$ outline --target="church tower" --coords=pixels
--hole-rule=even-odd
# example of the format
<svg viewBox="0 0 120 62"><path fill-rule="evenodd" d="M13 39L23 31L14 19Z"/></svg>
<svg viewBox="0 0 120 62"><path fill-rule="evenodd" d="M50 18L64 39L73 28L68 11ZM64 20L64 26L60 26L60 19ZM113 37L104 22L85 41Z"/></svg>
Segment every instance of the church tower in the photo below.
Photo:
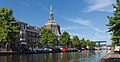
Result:
<svg viewBox="0 0 120 62"><path fill-rule="evenodd" d="M58 40L58 38L59 38L61 33L60 32L60 26L56 23L54 19L52 10L52 6L50 6L50 11L49 18L48 22L43 26L45 27L52 30L53 34L54 33Z"/></svg>

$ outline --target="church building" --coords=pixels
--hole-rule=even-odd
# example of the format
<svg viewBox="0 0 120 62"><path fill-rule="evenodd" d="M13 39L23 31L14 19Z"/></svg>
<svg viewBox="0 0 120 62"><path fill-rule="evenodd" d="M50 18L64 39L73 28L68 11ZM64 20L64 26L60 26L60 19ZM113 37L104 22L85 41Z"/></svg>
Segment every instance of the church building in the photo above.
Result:
<svg viewBox="0 0 120 62"><path fill-rule="evenodd" d="M56 39L60 39L59 38L61 34L60 31L60 27L54 19L52 10L52 6L50 6L50 10L49 19L47 23L45 23L44 27L45 27L52 30L52 31L56 37Z"/></svg>

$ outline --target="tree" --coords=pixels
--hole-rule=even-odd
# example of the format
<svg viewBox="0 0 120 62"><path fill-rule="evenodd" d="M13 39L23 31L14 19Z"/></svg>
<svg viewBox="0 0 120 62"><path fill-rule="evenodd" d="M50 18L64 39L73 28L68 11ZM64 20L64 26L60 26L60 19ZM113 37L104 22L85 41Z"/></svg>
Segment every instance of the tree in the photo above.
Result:
<svg viewBox="0 0 120 62"><path fill-rule="evenodd" d="M65 46L69 46L70 44L70 37L69 33L65 32L64 31L60 37L60 43Z"/></svg>
<svg viewBox="0 0 120 62"><path fill-rule="evenodd" d="M87 45L87 43L85 39L83 38L79 41L81 41L81 45L82 47L86 47Z"/></svg>
<svg viewBox="0 0 120 62"><path fill-rule="evenodd" d="M14 42L19 36L19 28L17 23L12 13L13 13L12 9L8 9L3 7L1 8L0 9L0 42L6 44L6 49L9 45L10 47L10 43L14 43Z"/></svg>
<svg viewBox="0 0 120 62"><path fill-rule="evenodd" d="M85 41L87 41L87 46L91 47L92 45L92 43L89 39Z"/></svg>
<svg viewBox="0 0 120 62"><path fill-rule="evenodd" d="M97 47L97 44L95 42L91 41L91 47Z"/></svg>
<svg viewBox="0 0 120 62"><path fill-rule="evenodd" d="M80 40L84 42L86 40L83 38Z"/></svg>
<svg viewBox="0 0 120 62"><path fill-rule="evenodd" d="M73 36L72 43L74 46L78 46L79 45L79 41L80 41L78 37L79 36Z"/></svg>
<svg viewBox="0 0 120 62"><path fill-rule="evenodd" d="M40 30L41 34L40 41L42 44L43 45L47 45L51 47L54 46L55 42L55 38L56 40L55 36L50 29L49 29L42 27Z"/></svg>
<svg viewBox="0 0 120 62"><path fill-rule="evenodd" d="M114 11L113 12L114 16L108 16L109 22L109 23L105 25L109 27L109 31L107 31L111 33L111 37L112 41L115 41L116 43L115 44L120 42L120 0L115 1L117 2L117 4L113 4L113 8L117 9ZM115 42L113 42L113 43L114 43Z"/></svg>

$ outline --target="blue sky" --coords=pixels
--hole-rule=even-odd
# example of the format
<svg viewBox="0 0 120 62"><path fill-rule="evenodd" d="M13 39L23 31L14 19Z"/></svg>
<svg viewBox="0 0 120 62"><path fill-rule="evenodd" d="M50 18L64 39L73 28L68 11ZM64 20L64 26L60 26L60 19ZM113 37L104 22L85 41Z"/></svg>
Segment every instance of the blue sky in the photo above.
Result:
<svg viewBox="0 0 120 62"><path fill-rule="evenodd" d="M59 24L61 28L61 32L66 31L71 35L71 37L75 35L79 36L79 38L83 38L88 39L95 41L105 40L109 45L110 43L110 37L109 33L106 32L108 29L109 28L104 25L108 23L108 19L107 16L112 16L113 14L112 10L113 11L114 10L111 5L116 3L115 0L0 0L0 7L11 8L12 8L14 17L19 20L23 22L27 23L34 26L40 27L42 26L48 21L49 17L49 8L51 4L53 7L53 12L55 21Z"/></svg>

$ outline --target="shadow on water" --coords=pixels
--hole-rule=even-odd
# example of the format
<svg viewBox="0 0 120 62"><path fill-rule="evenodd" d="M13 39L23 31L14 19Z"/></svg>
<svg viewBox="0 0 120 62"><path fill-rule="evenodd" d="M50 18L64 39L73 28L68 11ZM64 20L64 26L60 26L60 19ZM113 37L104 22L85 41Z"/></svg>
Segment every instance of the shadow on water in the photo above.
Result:
<svg viewBox="0 0 120 62"><path fill-rule="evenodd" d="M12 55L0 56L0 62L96 62L102 58L106 53L106 51L104 50L100 50L102 51L94 51L80 52L66 52L56 53L52 53L38 54L31 54L17 55Z"/></svg>

